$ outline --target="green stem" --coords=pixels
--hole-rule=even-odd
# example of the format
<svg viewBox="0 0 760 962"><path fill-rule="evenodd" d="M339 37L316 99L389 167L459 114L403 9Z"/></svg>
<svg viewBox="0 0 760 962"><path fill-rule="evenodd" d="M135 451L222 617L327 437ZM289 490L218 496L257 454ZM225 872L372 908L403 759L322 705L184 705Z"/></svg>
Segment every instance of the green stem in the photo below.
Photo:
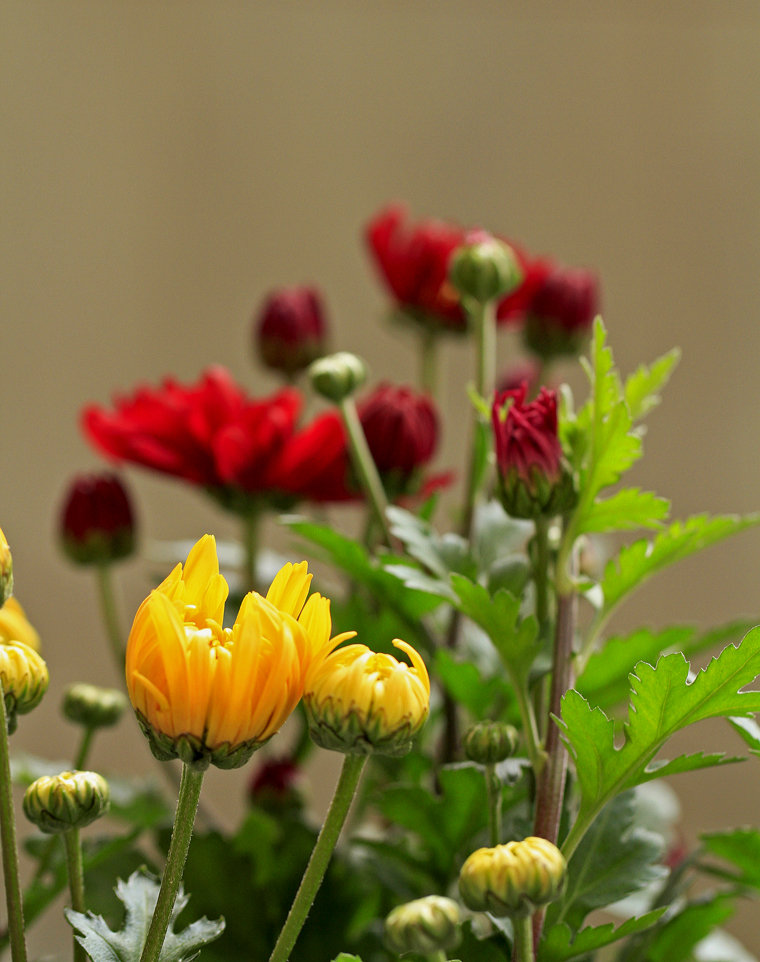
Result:
<svg viewBox="0 0 760 962"><path fill-rule="evenodd" d="M183 873L193 829L204 773L192 769L187 765L183 765L174 824L167 858L157 902L139 962L157 962L162 948Z"/></svg>
<svg viewBox="0 0 760 962"><path fill-rule="evenodd" d="M74 761L73 766L74 770L80 771L85 770L85 765L91 748L95 733L97 728L88 727L84 729L82 740L80 744L79 750Z"/></svg>
<svg viewBox="0 0 760 962"><path fill-rule="evenodd" d="M340 401L339 407L348 437L350 451L361 482L383 533L384 538L388 546L393 542L386 515L388 504L384 489L362 428L355 402L351 396Z"/></svg>
<svg viewBox="0 0 760 962"><path fill-rule="evenodd" d="M539 627L539 636L542 641L549 637L550 624L549 583L549 570L550 558L548 534L549 530L549 520L542 517L534 520L535 532L535 556L533 568L533 579L535 591L535 602L536 616Z"/></svg>
<svg viewBox="0 0 760 962"><path fill-rule="evenodd" d="M77 912L85 913L84 881L79 831L76 827L63 833L63 839L66 851L67 868L72 909ZM83 947L74 935L73 942L73 954L74 962L87 962L88 957Z"/></svg>
<svg viewBox="0 0 760 962"><path fill-rule="evenodd" d="M476 374L476 389L479 395L490 402L495 387L496 375L496 301L491 301L484 304L476 304L469 313L470 321L475 328L476 336L477 361Z"/></svg>
<svg viewBox="0 0 760 962"><path fill-rule="evenodd" d="M421 334L420 345L420 384L423 391L435 398L437 393L438 377L438 364L437 337L435 332L428 328L424 328Z"/></svg>
<svg viewBox="0 0 760 962"><path fill-rule="evenodd" d="M258 511L252 510L246 513L243 518L244 566L243 576L244 580L242 587L244 593L257 590L258 586L257 575L257 562L259 539L260 516Z"/></svg>
<svg viewBox="0 0 760 962"><path fill-rule="evenodd" d="M289 913L268 962L287 962L319 889L351 804L364 766L368 756L346 754L344 758L342 769L334 795L305 872Z"/></svg>
<svg viewBox="0 0 760 962"><path fill-rule="evenodd" d="M494 764L486 764L484 774L486 782L490 846L495 847L500 843L501 833L501 818L502 796L500 783L496 773Z"/></svg>
<svg viewBox="0 0 760 962"><path fill-rule="evenodd" d="M20 888L14 811L12 798L7 717L3 688L0 681L0 839L2 843L2 856L12 962L26 962L27 956L24 932L23 905Z"/></svg>
<svg viewBox="0 0 760 962"><path fill-rule="evenodd" d="M534 951L531 917L513 918L514 938L513 962L534 962Z"/></svg>
<svg viewBox="0 0 760 962"><path fill-rule="evenodd" d="M101 613L105 626L107 635L118 669L123 672L125 656L125 645L122 634L117 609L111 574L112 566L108 563L103 563L96 566L97 579Z"/></svg>
<svg viewBox="0 0 760 962"><path fill-rule="evenodd" d="M546 759L544 751L540 743L540 738L533 705L525 689L524 685L518 681L513 680L513 688L518 704L526 746L526 751L536 778L542 772Z"/></svg>

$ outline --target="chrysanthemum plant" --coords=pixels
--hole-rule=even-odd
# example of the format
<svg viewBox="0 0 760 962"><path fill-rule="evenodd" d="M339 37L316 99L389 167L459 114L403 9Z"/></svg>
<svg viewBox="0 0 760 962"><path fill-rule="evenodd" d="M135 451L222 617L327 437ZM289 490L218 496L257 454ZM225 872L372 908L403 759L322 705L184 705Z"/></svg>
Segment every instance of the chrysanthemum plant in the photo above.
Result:
<svg viewBox="0 0 760 962"><path fill-rule="evenodd" d="M231 610L213 536L203 537L138 607L128 634L117 617L112 570L133 545L134 515L117 476L81 479L71 488L63 515L62 544L71 559L96 570L106 631L135 715L126 720L124 694L82 683L65 693L62 713L82 730L68 770L17 754L14 778L27 786L23 811L44 834L24 838L31 869L25 890L19 881L7 746L18 713L34 708L48 683L35 632L11 599L0 610L0 816L9 922L2 936L15 962L26 959L25 934L68 885L74 959L98 962L180 962L194 958L259 962L385 962L389 960L685 962L749 957L719 930L737 903L760 890L760 830L745 827L684 839L664 777L736 762L737 746L760 756L759 630L740 620L717 627L664 626L617 634L611 618L645 581L670 565L760 522L760 516L698 516L671 522L667 500L625 483L626 472L642 457L643 420L652 412L679 356L676 350L623 378L614 363L591 272L565 269L492 236L435 222L410 227L397 207L375 217L366 238L401 319L420 346L420 390L384 384L357 403L367 366L349 354L315 358L327 330L321 297L300 290L270 293L255 332L267 341L266 359L290 384L271 398L253 398L217 366L193 386L168 381L84 413L84 430L102 454L192 483L242 520L238 614ZM441 425L435 402L437 344L452 334L475 341L476 368L460 389L473 411L462 465L437 478L425 474ZM84 771L93 740L117 725L138 724L169 784ZM280 518L305 553L330 563L338 578L323 577L333 602L312 590L306 563L284 561L266 592L259 549L261 517L288 511ZM198 799L208 766L252 769L238 826L225 832ZM321 829L303 794L305 756L320 749L343 753L343 768ZM671 736L706 718L726 718L726 752L672 754ZM525 353L518 378L495 375L498 323L522 329ZM569 363L581 353L589 393L577 407L567 387L555 385L557 358ZM366 524L341 527L338 507L329 524L309 516L312 503L364 503ZM311 387L333 406L302 426L299 368L309 362ZM0 570L4 599L12 589L10 554L0 531ZM80 831L109 809L111 819Z"/></svg>

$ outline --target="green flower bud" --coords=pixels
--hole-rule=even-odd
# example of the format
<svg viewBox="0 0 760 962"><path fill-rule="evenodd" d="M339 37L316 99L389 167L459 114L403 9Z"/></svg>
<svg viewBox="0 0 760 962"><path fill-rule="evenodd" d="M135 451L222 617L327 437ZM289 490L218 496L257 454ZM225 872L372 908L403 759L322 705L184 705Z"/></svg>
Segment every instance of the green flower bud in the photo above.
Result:
<svg viewBox="0 0 760 962"><path fill-rule="evenodd" d="M497 917L511 916L517 917L530 915L540 906L554 900L562 889L566 871L566 862L559 849L547 840L539 837L529 837L521 841L514 841L491 848L481 848L469 856L462 867L459 878L460 893L466 905L474 911L486 911Z"/></svg>
<svg viewBox="0 0 760 962"><path fill-rule="evenodd" d="M464 736L463 745L466 757L470 760L483 765L492 765L511 757L516 748L518 740L518 733L514 726L499 722L491 721L479 722L468 730Z"/></svg>
<svg viewBox="0 0 760 962"><path fill-rule="evenodd" d="M449 279L452 284L462 295L482 304L499 299L516 288L522 280L522 271L514 253L508 245L485 233L472 235L471 241L458 249L452 257L449 268Z"/></svg>
<svg viewBox="0 0 760 962"><path fill-rule="evenodd" d="M385 934L386 942L391 951L400 954L411 952L427 955L441 950L446 951L455 947L460 942L460 913L458 904L450 898L432 895L409 902L392 910L385 920Z"/></svg>
<svg viewBox="0 0 760 962"><path fill-rule="evenodd" d="M346 352L339 352L316 360L309 366L308 371L311 383L315 391L328 400L338 403L351 396L366 380L367 370L365 363L356 355Z"/></svg>
<svg viewBox="0 0 760 962"><path fill-rule="evenodd" d="M109 789L106 780L98 773L86 771L76 771L40 777L29 786L24 796L23 807L26 817L47 834L55 834L86 826L107 812L110 801Z"/></svg>
<svg viewBox="0 0 760 962"><path fill-rule="evenodd" d="M0 607L5 604L6 600L13 594L13 568L12 557L9 546L6 540L2 529L0 529Z"/></svg>
<svg viewBox="0 0 760 962"><path fill-rule="evenodd" d="M39 654L26 644L16 641L0 643L0 682L5 702L9 734L15 731L17 722L16 715L28 713L38 705L48 687L49 676L46 664Z"/></svg>
<svg viewBox="0 0 760 962"><path fill-rule="evenodd" d="M119 690L102 688L86 683L79 683L71 686L65 692L62 707L63 715L71 721L90 729L113 726L120 719L128 704L126 696Z"/></svg>

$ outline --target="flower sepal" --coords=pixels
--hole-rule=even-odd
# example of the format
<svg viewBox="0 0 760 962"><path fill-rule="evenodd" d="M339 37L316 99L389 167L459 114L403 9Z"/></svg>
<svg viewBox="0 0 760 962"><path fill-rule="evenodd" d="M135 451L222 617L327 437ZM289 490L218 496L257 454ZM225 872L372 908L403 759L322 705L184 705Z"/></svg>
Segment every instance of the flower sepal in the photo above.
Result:
<svg viewBox="0 0 760 962"><path fill-rule="evenodd" d="M158 761L167 761L178 759L195 772L205 772L212 763L215 767L228 770L241 767L249 761L255 751L264 745L270 739L262 740L253 739L232 745L227 741L211 749L207 747L202 739L190 734L184 734L174 737L156 730L139 711L134 711L139 727L148 741L152 753Z"/></svg>
<svg viewBox="0 0 760 962"><path fill-rule="evenodd" d="M411 719L389 731L382 709L372 719L364 719L359 712L350 710L346 714L339 704L333 709L329 699L321 707L319 717L311 716L309 730L311 738L319 747L348 754L362 755L381 754L393 757L400 757L407 754L412 748L414 734L418 731L419 725L413 724Z"/></svg>
<svg viewBox="0 0 760 962"><path fill-rule="evenodd" d="M534 519L540 517L552 517L569 512L577 502L577 494L572 473L563 464L556 479L550 478L537 467L531 468L530 479L527 483L517 470L511 471L499 479L499 495L504 508L511 517L522 519Z"/></svg>

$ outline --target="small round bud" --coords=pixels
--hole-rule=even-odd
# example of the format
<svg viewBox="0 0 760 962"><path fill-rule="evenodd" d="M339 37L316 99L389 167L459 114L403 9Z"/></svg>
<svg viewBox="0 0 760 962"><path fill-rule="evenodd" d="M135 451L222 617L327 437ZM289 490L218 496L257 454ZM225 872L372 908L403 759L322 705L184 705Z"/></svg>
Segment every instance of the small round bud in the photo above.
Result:
<svg viewBox="0 0 760 962"><path fill-rule="evenodd" d="M62 704L63 715L69 720L90 729L113 726L120 719L128 704L126 696L119 690L102 688L86 683L79 683L71 686L66 690Z"/></svg>
<svg viewBox="0 0 760 962"><path fill-rule="evenodd" d="M397 907L390 912L385 921L385 936L387 945L394 953L401 954L413 952L427 956L437 951L447 951L456 947L460 940L460 912L458 904L452 899L441 896L432 895L418 899Z"/></svg>
<svg viewBox="0 0 760 962"><path fill-rule="evenodd" d="M106 780L98 773L86 771L74 771L39 778L27 788L23 801L25 816L47 834L55 834L86 826L107 812L110 801L109 789Z"/></svg>
<svg viewBox="0 0 760 962"><path fill-rule="evenodd" d="M597 277L589 270L557 267L548 273L534 293L528 306L522 331L523 341L530 351L545 361L552 361L558 357L578 355L586 343L591 332L593 321L599 310L599 287Z"/></svg>
<svg viewBox="0 0 760 962"><path fill-rule="evenodd" d="M566 862L559 849L546 839L532 836L520 841L514 841L491 848L481 848L469 856L462 867L459 878L460 893L465 904L474 911L486 911L497 917L531 915L537 907L554 900L561 890L566 872Z"/></svg>
<svg viewBox="0 0 760 962"><path fill-rule="evenodd" d="M464 736L463 745L466 757L470 760L483 765L492 765L511 757L516 748L518 740L518 732L512 725L493 721L487 721L478 723L468 730Z"/></svg>
<svg viewBox="0 0 760 962"><path fill-rule="evenodd" d="M256 319L254 338L258 353L266 366L291 378L324 353L326 337L326 324L322 302L319 292L310 286L276 290L269 295Z"/></svg>
<svg viewBox="0 0 760 962"><path fill-rule="evenodd" d="M12 557L9 546L1 528L0 530L0 608L10 598L13 592L13 568Z"/></svg>
<svg viewBox="0 0 760 962"><path fill-rule="evenodd" d="M354 644L337 649L311 669L307 675L304 693L304 700L312 739L321 747L349 754L366 754L377 753L397 756L405 754L411 749L411 742L429 714L430 682L424 662L412 646L398 639L392 643L409 657L411 665L384 653L375 653L364 645Z"/></svg>
<svg viewBox="0 0 760 962"><path fill-rule="evenodd" d="M40 655L29 646L17 641L0 644L0 681L5 702L9 734L16 730L16 715L28 713L38 705L48 687L49 679L47 667Z"/></svg>
<svg viewBox="0 0 760 962"><path fill-rule="evenodd" d="M134 516L127 491L117 476L110 472L96 475L79 477L74 480L67 493L60 520L60 540L65 554L77 564L88 565L112 562L129 556L134 551L135 531Z"/></svg>
<svg viewBox="0 0 760 962"><path fill-rule="evenodd" d="M474 233L467 238L467 242L453 254L449 267L449 279L454 287L464 296L482 304L499 299L519 286L522 279L522 271L513 250L505 243L485 233Z"/></svg>
<svg viewBox="0 0 760 962"><path fill-rule="evenodd" d="M315 391L328 400L338 403L351 396L366 380L367 370L365 363L357 356L348 352L339 352L316 360L309 367L308 371L311 383Z"/></svg>

